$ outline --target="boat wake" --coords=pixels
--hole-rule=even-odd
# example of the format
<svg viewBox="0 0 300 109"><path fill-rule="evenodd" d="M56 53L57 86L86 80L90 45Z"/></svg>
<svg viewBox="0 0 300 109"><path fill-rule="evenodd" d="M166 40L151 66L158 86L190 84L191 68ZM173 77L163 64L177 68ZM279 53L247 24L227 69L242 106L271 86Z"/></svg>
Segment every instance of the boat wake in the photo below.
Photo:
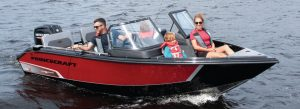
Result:
<svg viewBox="0 0 300 109"><path fill-rule="evenodd" d="M129 102L125 104L110 105L110 106L104 108L107 108L147 108L165 107L164 106L171 108L170 107L178 108L172 104L184 104L186 105L182 107L200 107L207 104L206 103L218 102L217 101L219 100L220 94L206 93L202 93L204 94L192 95L176 95L172 96L156 97L151 97L137 98L133 100L132 99L128 99Z"/></svg>
<svg viewBox="0 0 300 109"><path fill-rule="evenodd" d="M217 101L220 96L221 95L210 93L203 93L205 94L195 95L179 95L172 97L163 99L157 103L161 104L176 103L188 102L198 106L204 104L208 102L212 102Z"/></svg>

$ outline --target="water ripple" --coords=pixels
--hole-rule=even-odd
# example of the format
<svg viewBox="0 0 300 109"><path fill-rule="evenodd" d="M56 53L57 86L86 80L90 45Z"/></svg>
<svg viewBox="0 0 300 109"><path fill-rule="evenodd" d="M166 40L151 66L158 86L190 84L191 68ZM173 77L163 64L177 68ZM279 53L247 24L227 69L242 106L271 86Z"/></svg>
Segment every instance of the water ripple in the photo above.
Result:
<svg viewBox="0 0 300 109"><path fill-rule="evenodd" d="M61 2L65 2L65 0L47 0L49 1L45 1L45 3L52 3Z"/></svg>
<svg viewBox="0 0 300 109"><path fill-rule="evenodd" d="M122 12L114 15L109 16L111 17L115 17L128 16L128 13L126 12Z"/></svg>

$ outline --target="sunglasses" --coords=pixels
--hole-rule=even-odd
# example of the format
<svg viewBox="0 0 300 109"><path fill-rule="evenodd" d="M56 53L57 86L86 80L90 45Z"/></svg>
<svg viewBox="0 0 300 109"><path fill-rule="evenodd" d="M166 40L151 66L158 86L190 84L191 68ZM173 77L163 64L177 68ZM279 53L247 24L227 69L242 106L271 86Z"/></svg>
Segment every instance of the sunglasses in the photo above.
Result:
<svg viewBox="0 0 300 109"><path fill-rule="evenodd" d="M98 29L100 27L104 25L100 25L98 26L94 26L94 29Z"/></svg>
<svg viewBox="0 0 300 109"><path fill-rule="evenodd" d="M198 25L199 24L203 24L203 22L196 22L194 23Z"/></svg>

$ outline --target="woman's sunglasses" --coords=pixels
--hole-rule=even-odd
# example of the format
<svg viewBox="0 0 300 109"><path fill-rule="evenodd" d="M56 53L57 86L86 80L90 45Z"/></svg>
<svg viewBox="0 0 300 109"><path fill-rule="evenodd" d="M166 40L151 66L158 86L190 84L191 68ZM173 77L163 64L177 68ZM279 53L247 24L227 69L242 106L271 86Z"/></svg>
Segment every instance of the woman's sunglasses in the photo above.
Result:
<svg viewBox="0 0 300 109"><path fill-rule="evenodd" d="M199 24L203 24L203 22L196 22L194 23L198 25Z"/></svg>

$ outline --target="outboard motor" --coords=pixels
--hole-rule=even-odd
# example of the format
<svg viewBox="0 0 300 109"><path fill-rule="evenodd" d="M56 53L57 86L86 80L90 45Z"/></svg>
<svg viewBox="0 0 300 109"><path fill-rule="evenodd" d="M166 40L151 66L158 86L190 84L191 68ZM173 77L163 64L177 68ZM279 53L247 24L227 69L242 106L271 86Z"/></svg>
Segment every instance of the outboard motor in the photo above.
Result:
<svg viewBox="0 0 300 109"><path fill-rule="evenodd" d="M53 34L57 33L62 32L62 28L58 25L44 25L42 26L36 27L34 30L34 40L36 45L43 45L42 40L41 40L44 35L47 34Z"/></svg>

